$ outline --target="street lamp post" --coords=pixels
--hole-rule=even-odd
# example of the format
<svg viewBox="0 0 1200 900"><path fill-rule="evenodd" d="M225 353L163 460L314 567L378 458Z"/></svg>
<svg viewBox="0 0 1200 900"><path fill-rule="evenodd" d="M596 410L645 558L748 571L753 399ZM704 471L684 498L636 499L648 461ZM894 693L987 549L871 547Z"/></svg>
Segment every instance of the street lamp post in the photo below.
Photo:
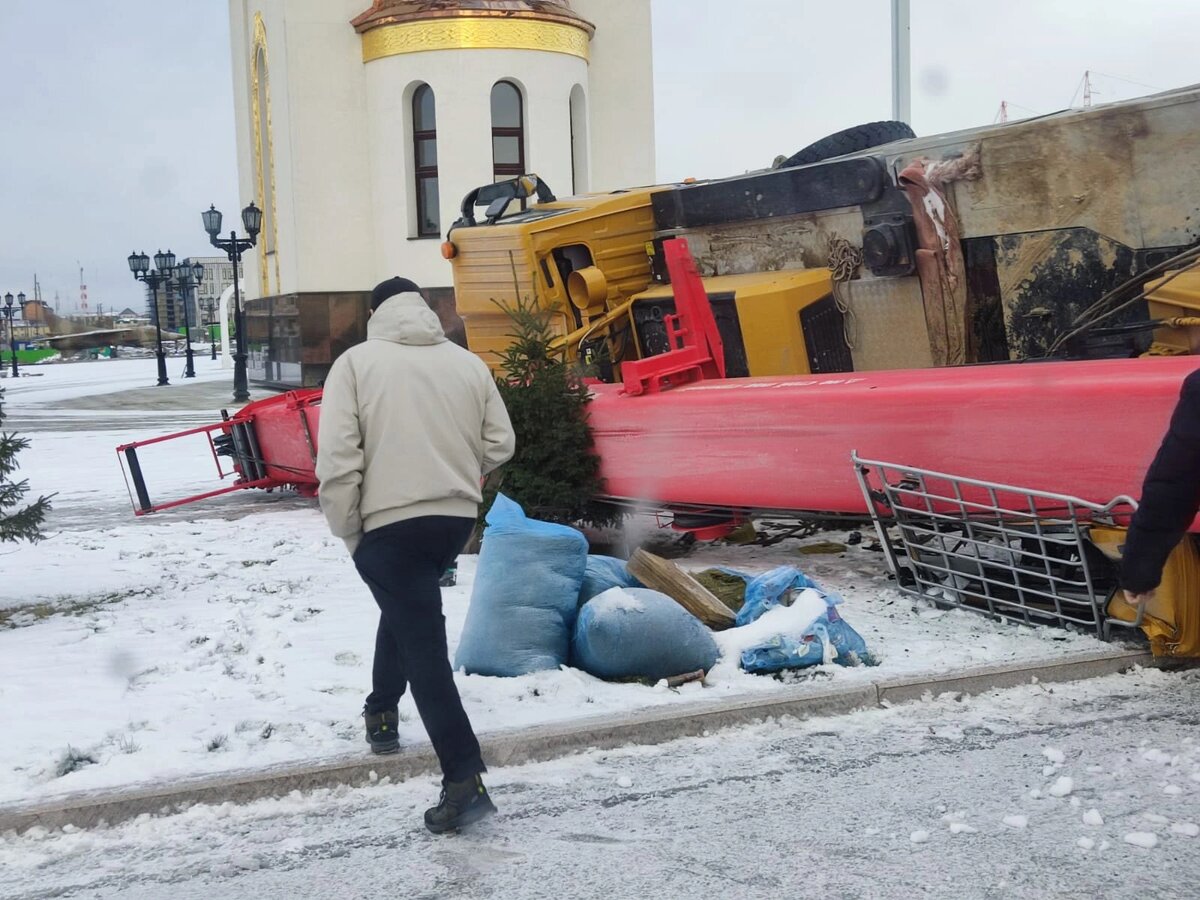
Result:
<svg viewBox="0 0 1200 900"><path fill-rule="evenodd" d="M217 356L216 342L213 332L213 327L216 322L215 314L216 302L215 298L209 297L203 300L204 306L207 313L207 325L211 354L211 360L216 362Z"/></svg>
<svg viewBox="0 0 1200 900"><path fill-rule="evenodd" d="M197 262L190 266L184 265L175 268L175 282L179 289L183 300L186 340L185 347L186 363L184 378L195 378L194 358L191 342L189 301L190 297L189 290L199 285L204 273L204 266Z"/></svg>
<svg viewBox="0 0 1200 900"><path fill-rule="evenodd" d="M202 213L204 227L209 236L211 245L225 252L233 265L233 275L235 310L236 350L234 357L234 393L233 398L235 402L246 402L250 400L248 386L244 318L241 301L238 269L242 253L255 246L262 222L262 211L252 203L242 211L242 220L247 237L240 237L232 230L228 238L221 238L222 214L211 205L209 210Z"/></svg>
<svg viewBox="0 0 1200 900"><path fill-rule="evenodd" d="M4 295L4 306L0 311L7 317L12 368L12 374L14 378L19 377L19 371L15 338L14 319L17 311L13 306L14 298L11 292ZM22 317L24 319L24 310L27 302L25 292L20 292L17 296L17 300Z"/></svg>
<svg viewBox="0 0 1200 900"><path fill-rule="evenodd" d="M143 282L151 288L155 324L156 330L158 386L169 386L165 354L162 343L161 318L158 296L158 289L170 280L175 266L175 256L170 250L164 253L160 250L153 258L157 271L150 271L150 258L144 253L133 253L128 258L128 264L136 280Z"/></svg>

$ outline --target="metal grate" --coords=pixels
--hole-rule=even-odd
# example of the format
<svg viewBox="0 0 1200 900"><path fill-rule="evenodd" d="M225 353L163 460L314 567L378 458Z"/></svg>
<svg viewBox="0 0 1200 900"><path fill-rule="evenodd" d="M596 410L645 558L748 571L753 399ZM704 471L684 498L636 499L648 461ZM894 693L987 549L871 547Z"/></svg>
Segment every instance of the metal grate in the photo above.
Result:
<svg viewBox="0 0 1200 900"><path fill-rule="evenodd" d="M1123 523L1136 509L1136 501L1121 495L1103 506L1076 498L851 456L892 572L904 593L934 602L938 606L968 609L1033 625L1049 624L1087 628L1107 641L1114 626L1133 627L1140 625L1109 618L1104 610L1116 586L1115 565L1089 539L1089 525Z"/></svg>

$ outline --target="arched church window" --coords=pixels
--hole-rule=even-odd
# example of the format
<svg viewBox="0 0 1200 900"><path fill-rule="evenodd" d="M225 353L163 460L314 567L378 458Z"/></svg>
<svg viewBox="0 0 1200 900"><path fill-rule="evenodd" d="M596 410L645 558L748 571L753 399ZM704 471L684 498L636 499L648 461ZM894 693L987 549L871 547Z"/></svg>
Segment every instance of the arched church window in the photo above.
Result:
<svg viewBox="0 0 1200 900"><path fill-rule="evenodd" d="M525 141L523 111L523 99L519 88L513 82L501 81L494 85L491 96L492 132L494 180L498 182L514 178L525 173Z"/></svg>
<svg viewBox="0 0 1200 900"><path fill-rule="evenodd" d="M417 232L420 237L435 237L440 235L440 201L438 171L436 108L434 92L428 84L422 84L413 94L412 105L417 217Z"/></svg>

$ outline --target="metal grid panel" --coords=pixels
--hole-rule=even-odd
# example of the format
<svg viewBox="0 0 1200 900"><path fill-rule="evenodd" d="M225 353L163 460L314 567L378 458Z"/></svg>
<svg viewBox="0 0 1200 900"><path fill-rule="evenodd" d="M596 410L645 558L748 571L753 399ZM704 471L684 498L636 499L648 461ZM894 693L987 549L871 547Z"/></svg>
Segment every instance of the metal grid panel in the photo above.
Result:
<svg viewBox="0 0 1200 900"><path fill-rule="evenodd" d="M944 606L962 608L1033 624L1085 627L1107 640L1114 625L1138 625L1108 618L1104 609L1114 587L1113 566L1088 539L1088 523L1123 521L1136 509L1136 501L1121 495L1103 506L1075 498L862 458L851 456L891 568L903 592Z"/></svg>

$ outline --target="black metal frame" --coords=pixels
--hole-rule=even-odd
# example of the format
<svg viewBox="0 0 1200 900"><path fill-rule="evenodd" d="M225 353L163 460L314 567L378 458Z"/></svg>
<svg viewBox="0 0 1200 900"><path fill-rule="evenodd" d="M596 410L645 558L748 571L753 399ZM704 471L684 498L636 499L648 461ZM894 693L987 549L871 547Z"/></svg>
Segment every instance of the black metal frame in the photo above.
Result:
<svg viewBox="0 0 1200 900"><path fill-rule="evenodd" d="M19 370L15 340L15 334L14 321L16 313L19 309L24 319L24 309L28 301L23 292L19 296L19 307L12 307L12 293L5 295L3 305L0 305L0 313L4 314L8 322L9 339L12 368L12 377L19 378Z"/></svg>

